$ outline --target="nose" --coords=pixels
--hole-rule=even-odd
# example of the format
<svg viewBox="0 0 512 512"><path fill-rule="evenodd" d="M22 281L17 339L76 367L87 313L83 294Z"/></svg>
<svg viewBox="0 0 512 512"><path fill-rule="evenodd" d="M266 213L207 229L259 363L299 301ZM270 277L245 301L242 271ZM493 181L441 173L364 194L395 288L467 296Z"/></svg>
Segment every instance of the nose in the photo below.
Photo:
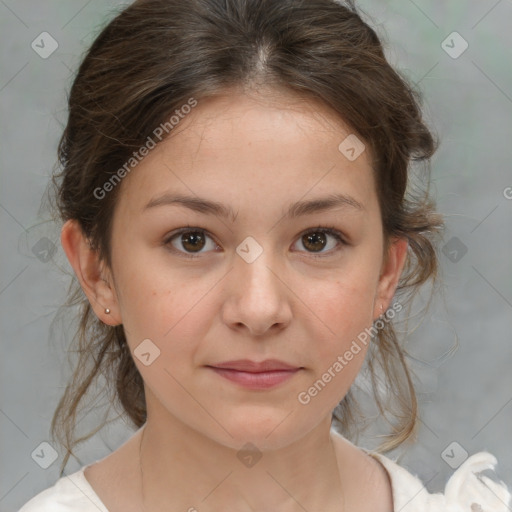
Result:
<svg viewBox="0 0 512 512"><path fill-rule="evenodd" d="M282 330L290 323L292 315L290 299L293 295L286 283L282 272L271 255L269 250L264 250L260 256L254 261L249 263L237 255L234 262L234 269L228 274L227 297L222 310L223 321L232 329L241 330L247 330L252 336L262 336L268 332Z"/></svg>

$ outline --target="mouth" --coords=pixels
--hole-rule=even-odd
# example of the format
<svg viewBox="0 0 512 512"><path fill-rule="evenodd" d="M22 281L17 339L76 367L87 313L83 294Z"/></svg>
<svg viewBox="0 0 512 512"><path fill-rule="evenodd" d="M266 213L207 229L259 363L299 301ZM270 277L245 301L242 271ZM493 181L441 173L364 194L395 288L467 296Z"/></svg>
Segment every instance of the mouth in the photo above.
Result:
<svg viewBox="0 0 512 512"><path fill-rule="evenodd" d="M289 364L285 362L275 359L269 359L259 362L246 359L242 359L240 360L235 360L223 362L208 366L215 368L234 370L245 372L255 373L275 371L282 371L297 370L303 368L298 366Z"/></svg>
<svg viewBox="0 0 512 512"><path fill-rule="evenodd" d="M256 362L248 360L237 360L206 366L222 377L230 381L238 384L245 388L254 389L268 389L276 386L288 380L294 375L304 368L302 367L294 366L279 360L267 360L260 362Z"/></svg>

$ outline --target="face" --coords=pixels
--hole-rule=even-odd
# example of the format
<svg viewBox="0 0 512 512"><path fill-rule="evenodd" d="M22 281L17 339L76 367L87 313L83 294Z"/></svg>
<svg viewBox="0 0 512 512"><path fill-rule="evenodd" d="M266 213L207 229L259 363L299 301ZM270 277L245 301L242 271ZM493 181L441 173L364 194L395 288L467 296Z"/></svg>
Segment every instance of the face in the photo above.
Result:
<svg viewBox="0 0 512 512"><path fill-rule="evenodd" d="M145 362L133 357L145 383L149 421L178 422L236 450L249 440L262 449L276 448L299 439L328 417L352 384L361 366L368 345L360 344L360 351L337 370L333 368L357 338L390 303L402 261L391 258L391 268L384 267L382 223L368 149L351 161L337 147L352 131L323 106L286 96L256 97L236 94L202 100L172 133L123 180L113 222L111 273L115 284L114 304L109 306L123 323L132 354L144 341ZM245 386L208 367L239 359L257 361L276 359L300 370L282 375L287 379L268 388ZM195 202L171 202L177 195L191 197ZM320 202L339 196L338 202L319 208ZM314 392L308 392L320 378L324 384ZM223 209L202 205L205 200Z"/></svg>

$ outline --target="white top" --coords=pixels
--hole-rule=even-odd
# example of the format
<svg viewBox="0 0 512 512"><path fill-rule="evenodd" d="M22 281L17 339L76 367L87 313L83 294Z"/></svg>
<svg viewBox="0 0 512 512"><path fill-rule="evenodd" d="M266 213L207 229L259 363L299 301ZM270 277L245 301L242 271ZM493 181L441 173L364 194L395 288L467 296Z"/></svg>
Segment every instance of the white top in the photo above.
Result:
<svg viewBox="0 0 512 512"><path fill-rule="evenodd" d="M429 494L419 479L384 455L364 450L365 452L378 459L386 469L390 477L394 504L394 512L510 512L511 494L503 482L497 483L484 476L476 476L476 473L489 469L494 469L497 462L494 456L486 452L480 452L468 458L452 475L446 485L444 493ZM24 505L18 512L109 512L84 476L86 465L81 470L59 479L55 485L41 492Z"/></svg>

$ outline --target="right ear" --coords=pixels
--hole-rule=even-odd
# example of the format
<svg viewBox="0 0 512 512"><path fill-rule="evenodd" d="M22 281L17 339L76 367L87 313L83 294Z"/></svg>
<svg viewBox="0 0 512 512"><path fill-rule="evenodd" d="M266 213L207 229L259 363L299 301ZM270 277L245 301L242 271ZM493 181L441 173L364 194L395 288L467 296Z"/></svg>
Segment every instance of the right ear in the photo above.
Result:
<svg viewBox="0 0 512 512"><path fill-rule="evenodd" d="M103 270L104 264L99 258L98 251L92 249L88 239L84 235L77 219L69 219L63 226L61 232L61 244L86 296L98 318L106 324L115 326L122 323L117 297L110 273ZM105 313L106 307L110 310L109 314Z"/></svg>

